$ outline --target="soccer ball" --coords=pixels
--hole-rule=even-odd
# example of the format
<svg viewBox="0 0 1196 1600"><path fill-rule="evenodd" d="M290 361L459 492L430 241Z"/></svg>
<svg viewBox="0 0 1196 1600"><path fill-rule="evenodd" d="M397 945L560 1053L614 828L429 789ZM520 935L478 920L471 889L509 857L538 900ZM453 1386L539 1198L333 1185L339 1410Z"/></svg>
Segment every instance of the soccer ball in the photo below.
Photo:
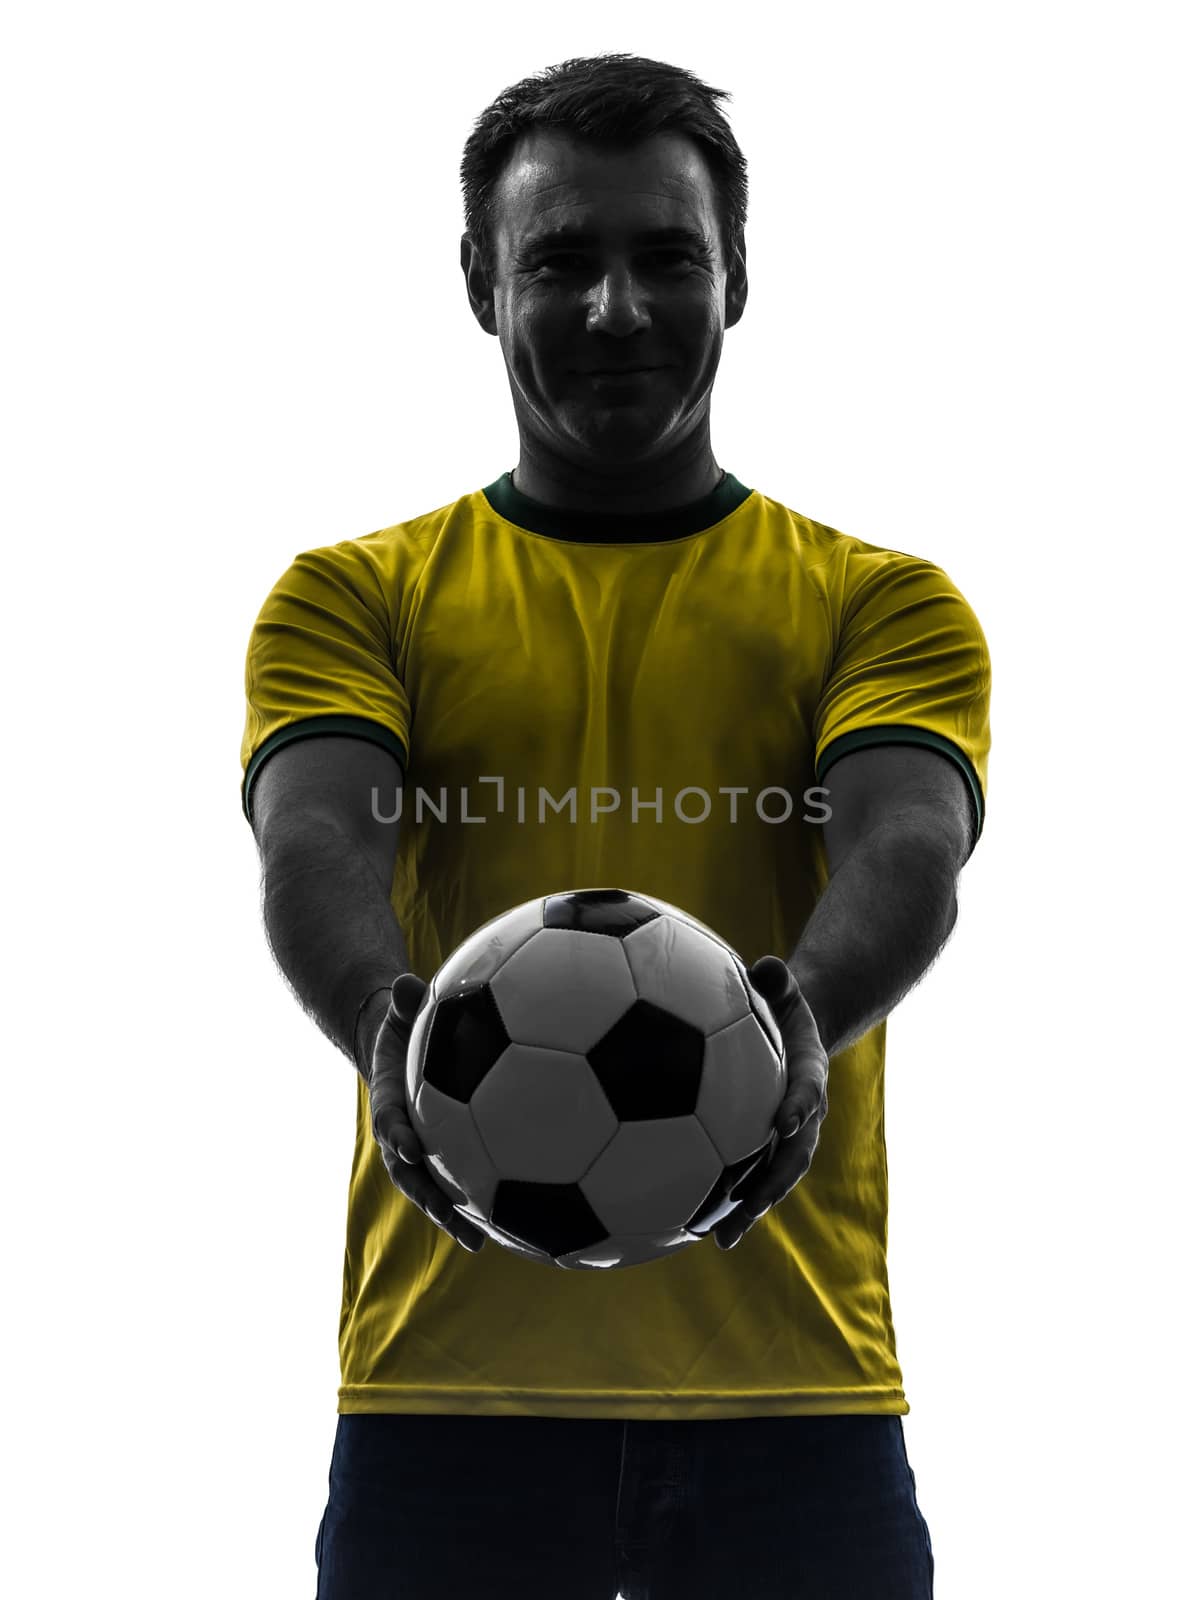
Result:
<svg viewBox="0 0 1196 1600"><path fill-rule="evenodd" d="M786 1085L783 1044L766 1001L752 988L740 957L714 931L674 905L643 895L605 887L553 894L526 902L475 930L436 972L413 1023L405 1067L409 1112L431 1171L458 1210L493 1239L528 1259L575 1269L632 1266L670 1254L701 1238L736 1205L741 1185L773 1146L773 1121Z"/></svg>

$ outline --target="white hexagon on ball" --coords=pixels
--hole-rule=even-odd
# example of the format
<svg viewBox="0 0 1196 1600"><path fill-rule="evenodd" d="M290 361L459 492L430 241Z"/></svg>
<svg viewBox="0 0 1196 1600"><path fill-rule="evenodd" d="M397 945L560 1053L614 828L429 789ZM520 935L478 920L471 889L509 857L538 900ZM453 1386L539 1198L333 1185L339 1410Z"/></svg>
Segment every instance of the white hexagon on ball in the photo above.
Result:
<svg viewBox="0 0 1196 1600"><path fill-rule="evenodd" d="M582 1179L579 1188L605 1227L622 1245L624 1236L665 1233L682 1227L695 1212L721 1174L724 1163L695 1115L623 1123Z"/></svg>
<svg viewBox="0 0 1196 1600"><path fill-rule="evenodd" d="M706 1040L701 1086L694 1111L727 1166L759 1150L771 1136L775 1115L785 1092L787 1077L782 1061L752 1013Z"/></svg>
<svg viewBox="0 0 1196 1600"><path fill-rule="evenodd" d="M542 929L542 897L526 902L480 926L456 948L435 974L432 985L434 998L438 1000L459 990L489 981L513 953L513 948Z"/></svg>
<svg viewBox="0 0 1196 1600"><path fill-rule="evenodd" d="M664 900L658 896L654 895L650 897L654 905L664 910L670 915L721 942L721 937L714 929L686 909Z"/></svg>
<svg viewBox="0 0 1196 1600"><path fill-rule="evenodd" d="M732 952L721 941L690 924L665 914L642 925L621 940L638 996L680 1017L706 1033L712 1033L749 1014L748 998Z"/></svg>
<svg viewBox="0 0 1196 1600"><path fill-rule="evenodd" d="M454 1202L476 1216L489 1213L499 1176L473 1118L469 1106L443 1093L425 1081L420 1085L414 1109L420 1120L419 1132L426 1158L439 1184Z"/></svg>
<svg viewBox="0 0 1196 1600"><path fill-rule="evenodd" d="M577 930L549 928L540 930L507 960L489 985L511 1040L537 1047L583 1053L594 1046L635 1002L636 990L619 938Z"/></svg>
<svg viewBox="0 0 1196 1600"><path fill-rule="evenodd" d="M470 1100L470 1110L493 1163L504 1178L547 1183L569 1183L577 1180L616 1132L618 1123L602 1088L585 1058L574 1053L511 1043L491 1068Z"/></svg>

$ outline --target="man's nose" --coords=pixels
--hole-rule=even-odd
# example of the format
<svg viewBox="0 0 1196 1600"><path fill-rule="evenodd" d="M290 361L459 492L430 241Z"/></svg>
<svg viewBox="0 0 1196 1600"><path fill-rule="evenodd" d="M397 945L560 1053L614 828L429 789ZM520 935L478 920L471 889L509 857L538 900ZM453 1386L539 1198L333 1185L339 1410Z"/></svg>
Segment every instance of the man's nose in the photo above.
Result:
<svg viewBox="0 0 1196 1600"><path fill-rule="evenodd" d="M646 295L642 284L627 266L609 267L590 289L587 316L587 329L591 331L605 331L617 336L625 335L650 321Z"/></svg>

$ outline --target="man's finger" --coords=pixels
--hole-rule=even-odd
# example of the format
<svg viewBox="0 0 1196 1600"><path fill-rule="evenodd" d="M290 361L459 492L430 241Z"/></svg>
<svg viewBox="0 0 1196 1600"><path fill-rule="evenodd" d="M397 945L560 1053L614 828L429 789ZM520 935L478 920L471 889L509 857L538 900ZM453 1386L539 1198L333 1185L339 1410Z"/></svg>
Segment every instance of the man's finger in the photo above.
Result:
<svg viewBox="0 0 1196 1600"><path fill-rule="evenodd" d="M418 1001L409 1011L396 1009L393 998L385 1014L375 1044L375 1050L389 1064L398 1069L405 1068L407 1055L413 1031L413 1019L418 1007Z"/></svg>
<svg viewBox="0 0 1196 1600"><path fill-rule="evenodd" d="M433 1223L451 1235L455 1241L475 1254L485 1244L485 1234L461 1217L452 1202L426 1174L417 1175L408 1168L402 1167L391 1153L383 1149L384 1164L394 1186Z"/></svg>
<svg viewBox="0 0 1196 1600"><path fill-rule="evenodd" d="M805 1125L796 1136L785 1140L764 1168L757 1168L741 1194L739 1206L714 1228L714 1235L721 1248L731 1248L754 1223L790 1192L809 1170L818 1140L819 1124L816 1120Z"/></svg>
<svg viewBox="0 0 1196 1600"><path fill-rule="evenodd" d="M418 976L412 973L404 973L394 980L391 987L389 1016L394 1014L408 1022L412 1021L419 1008L428 987Z"/></svg>
<svg viewBox="0 0 1196 1600"><path fill-rule="evenodd" d="M820 1123L815 1119L803 1126L797 1134L780 1145L771 1161L754 1172L742 1195L746 1211L759 1215L785 1197L809 1170L820 1133Z"/></svg>
<svg viewBox="0 0 1196 1600"><path fill-rule="evenodd" d="M404 1195L433 1220L439 1220L439 1215L451 1208L451 1204L423 1169L413 1170L401 1163L393 1151L383 1148L382 1152L384 1164L391 1179Z"/></svg>
<svg viewBox="0 0 1196 1600"><path fill-rule="evenodd" d="M395 1007L393 1001L383 1019L382 1029L379 1038L386 1042L387 1047L405 1052L412 1033L413 1013L409 1015Z"/></svg>
<svg viewBox="0 0 1196 1600"><path fill-rule="evenodd" d="M824 1097L806 1085L785 1098L778 1110L775 1120L775 1124L783 1139L790 1139L814 1117Z"/></svg>
<svg viewBox="0 0 1196 1600"><path fill-rule="evenodd" d="M381 1143L396 1151L408 1165L417 1165L422 1159L423 1152L417 1136L410 1127L397 1121L392 1117L381 1115L375 1119L375 1138Z"/></svg>
<svg viewBox="0 0 1196 1600"><path fill-rule="evenodd" d="M775 955L767 955L758 959L748 971L752 984L767 1002L779 1021L797 1000L799 989L795 975L785 962Z"/></svg>

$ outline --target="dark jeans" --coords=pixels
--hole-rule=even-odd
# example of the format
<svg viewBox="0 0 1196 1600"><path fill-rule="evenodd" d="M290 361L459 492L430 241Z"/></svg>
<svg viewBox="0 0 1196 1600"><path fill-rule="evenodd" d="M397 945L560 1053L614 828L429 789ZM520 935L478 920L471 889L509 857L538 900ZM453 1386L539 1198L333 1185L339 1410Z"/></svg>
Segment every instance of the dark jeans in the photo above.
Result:
<svg viewBox="0 0 1196 1600"><path fill-rule="evenodd" d="M934 1562L928 1530L918 1506L900 1416L851 1414L669 1422L415 1414L338 1415L329 1481L330 1495L316 1538L319 1600L613 1600L618 1592L627 1600L930 1600Z"/></svg>

